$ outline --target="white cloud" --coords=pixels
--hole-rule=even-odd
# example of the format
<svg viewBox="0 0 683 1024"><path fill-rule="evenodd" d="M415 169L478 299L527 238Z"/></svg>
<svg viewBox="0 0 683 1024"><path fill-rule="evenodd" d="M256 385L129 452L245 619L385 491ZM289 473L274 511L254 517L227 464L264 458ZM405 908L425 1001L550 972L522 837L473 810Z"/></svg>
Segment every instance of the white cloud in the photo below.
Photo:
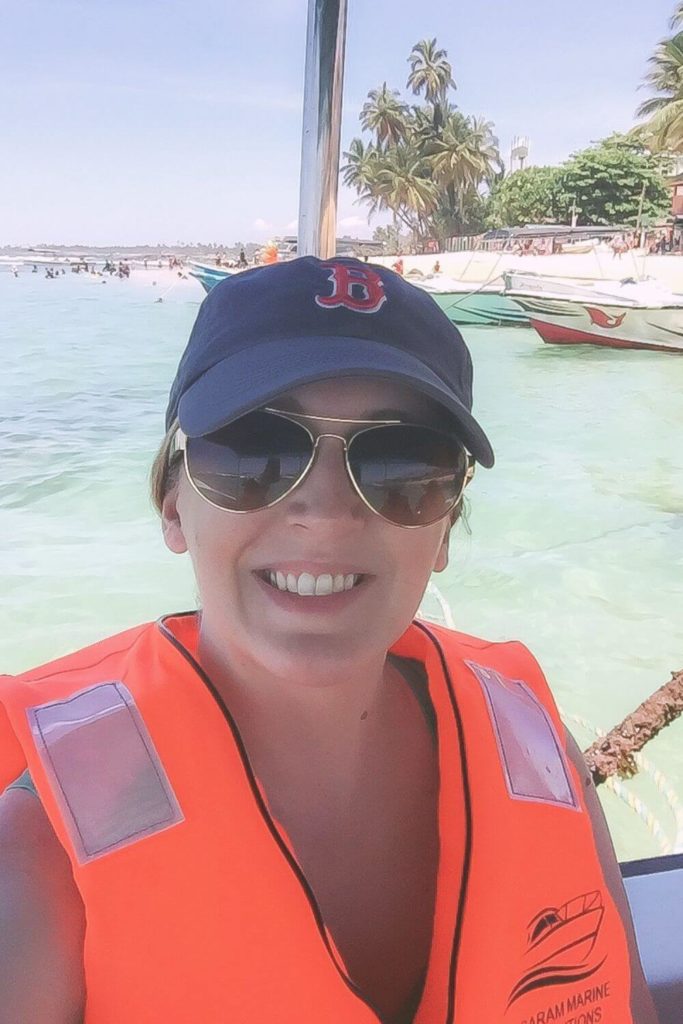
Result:
<svg viewBox="0 0 683 1024"><path fill-rule="evenodd" d="M274 225L262 218L256 218L253 223L254 228L260 231L269 231L273 229Z"/></svg>
<svg viewBox="0 0 683 1024"><path fill-rule="evenodd" d="M287 223L285 230L289 232L290 231L295 231L298 227L298 222L296 218Z"/></svg>

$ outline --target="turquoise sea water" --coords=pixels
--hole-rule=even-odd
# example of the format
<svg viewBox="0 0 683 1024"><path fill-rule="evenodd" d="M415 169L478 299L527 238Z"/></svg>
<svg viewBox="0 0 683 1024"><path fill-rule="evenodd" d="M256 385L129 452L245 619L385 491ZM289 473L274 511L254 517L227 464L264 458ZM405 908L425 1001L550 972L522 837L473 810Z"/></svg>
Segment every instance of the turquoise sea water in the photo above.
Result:
<svg viewBox="0 0 683 1024"><path fill-rule="evenodd" d="M456 628L495 639L519 637L535 652L565 713L607 730L683 665L683 359L669 354L545 347L531 330L474 329L464 331L475 361L476 409L498 453L494 471L479 470L470 491L471 533L455 530L450 568L433 580L448 603ZM188 562L166 552L147 494L147 470L162 434L167 389L202 296L198 284L181 281L157 304L162 288L141 272L125 282L69 275L51 282L38 275L0 273L0 348L3 358L0 413L3 472L0 478L0 605L3 627L0 639L0 671L19 671L130 625L197 603ZM623 859L655 854L677 834L671 805L683 799L683 719L647 746L646 755L665 774L670 800L647 774L625 785L625 792L642 801L659 825L648 823L613 792L602 793L618 852ZM583 747L592 739L587 725L569 722ZM442 615L436 599L428 595L425 613Z"/></svg>

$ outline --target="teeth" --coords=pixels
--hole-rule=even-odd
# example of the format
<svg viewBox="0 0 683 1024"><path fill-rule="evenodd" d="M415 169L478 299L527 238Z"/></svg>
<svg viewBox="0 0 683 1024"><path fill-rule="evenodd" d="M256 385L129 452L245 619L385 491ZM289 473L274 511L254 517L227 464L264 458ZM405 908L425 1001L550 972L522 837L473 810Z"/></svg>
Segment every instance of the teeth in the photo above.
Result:
<svg viewBox="0 0 683 1024"><path fill-rule="evenodd" d="M298 583L298 594L302 596L315 595L315 589L316 581L314 576L308 573L303 573L299 576Z"/></svg>
<svg viewBox="0 0 683 1024"><path fill-rule="evenodd" d="M324 596L349 590L353 588L361 577L356 574L338 574L334 576L325 572L317 577L305 572L297 576L291 572L287 574L276 570L268 570L263 574L269 583L278 590L302 596Z"/></svg>
<svg viewBox="0 0 683 1024"><path fill-rule="evenodd" d="M332 594L333 590L333 577L329 574L323 574L319 576L315 582L315 592L316 596Z"/></svg>

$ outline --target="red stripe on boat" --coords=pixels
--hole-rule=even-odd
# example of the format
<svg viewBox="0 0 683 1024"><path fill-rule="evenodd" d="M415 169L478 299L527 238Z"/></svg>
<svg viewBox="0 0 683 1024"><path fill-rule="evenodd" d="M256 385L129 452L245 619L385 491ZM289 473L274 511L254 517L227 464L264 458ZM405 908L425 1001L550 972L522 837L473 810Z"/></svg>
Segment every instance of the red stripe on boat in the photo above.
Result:
<svg viewBox="0 0 683 1024"><path fill-rule="evenodd" d="M551 344L589 344L606 347L633 349L642 349L671 352L683 353L683 347L677 347L617 338L613 336L606 337L530 318L531 325L539 334L544 342Z"/></svg>

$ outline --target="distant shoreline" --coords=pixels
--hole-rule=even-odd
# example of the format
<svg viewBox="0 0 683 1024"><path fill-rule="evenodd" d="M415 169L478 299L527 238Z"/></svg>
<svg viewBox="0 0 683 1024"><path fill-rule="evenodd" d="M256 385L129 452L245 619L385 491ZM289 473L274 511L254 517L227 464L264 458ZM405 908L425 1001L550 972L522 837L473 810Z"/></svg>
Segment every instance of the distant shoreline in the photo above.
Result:
<svg viewBox="0 0 683 1024"><path fill-rule="evenodd" d="M586 279L656 278L675 292L683 293L683 254L651 255L642 250L632 250L620 257L614 257L610 251L546 255L516 255L512 253L474 250L455 253L448 252L402 256L405 277L410 281L411 271L417 271L424 276L430 275L437 260L442 275L471 283L474 288L499 277L504 271L515 269L553 276ZM132 276L140 282L187 283L175 268L169 268L169 259L175 256L184 262L180 273L196 284L189 274L187 262L194 261L216 266L217 251L175 251L138 247L116 250L102 248L80 249L65 246L32 251L26 248L0 247L0 272L11 270L13 261L24 263L19 269L24 274L33 261L43 270L52 255L55 260L79 260L100 265L107 259L115 263L121 260L129 263ZM371 261L391 268L396 261L397 256L371 256ZM233 259L228 250L220 250L222 258Z"/></svg>

